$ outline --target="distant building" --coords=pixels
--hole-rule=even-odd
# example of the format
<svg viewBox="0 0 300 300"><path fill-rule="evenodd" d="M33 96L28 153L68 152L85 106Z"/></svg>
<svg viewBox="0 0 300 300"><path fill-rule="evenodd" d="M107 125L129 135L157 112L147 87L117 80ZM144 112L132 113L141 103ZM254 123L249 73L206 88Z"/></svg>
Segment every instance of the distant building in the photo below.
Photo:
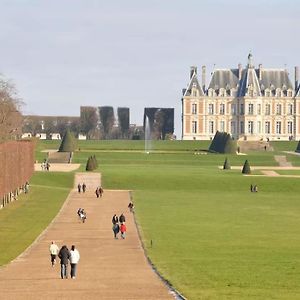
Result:
<svg viewBox="0 0 300 300"><path fill-rule="evenodd" d="M250 53L245 69L239 63L238 68L228 69L214 69L208 88L205 84L206 78L206 67L202 66L202 83L198 82L197 67L191 67L190 80L187 88L183 90L182 107L182 139L187 140L207 140L212 138L217 131L230 133L235 139L248 140L288 140L300 138L300 102L299 69L295 66L295 86L291 82L287 69L264 69L261 64L256 69Z"/></svg>
<svg viewBox="0 0 300 300"><path fill-rule="evenodd" d="M39 138L41 140L46 140L47 138L47 137L46 133L36 133L35 137Z"/></svg>
<svg viewBox="0 0 300 300"><path fill-rule="evenodd" d="M50 133L50 139L55 140L61 140L61 135L58 133Z"/></svg>
<svg viewBox="0 0 300 300"><path fill-rule="evenodd" d="M61 136L65 132L66 128L70 128L72 132L78 133L80 118L75 116L48 116L28 115L24 115L23 118L23 125L22 130L23 134L31 133L32 136L36 136L42 139L51 138L50 135L57 132Z"/></svg>

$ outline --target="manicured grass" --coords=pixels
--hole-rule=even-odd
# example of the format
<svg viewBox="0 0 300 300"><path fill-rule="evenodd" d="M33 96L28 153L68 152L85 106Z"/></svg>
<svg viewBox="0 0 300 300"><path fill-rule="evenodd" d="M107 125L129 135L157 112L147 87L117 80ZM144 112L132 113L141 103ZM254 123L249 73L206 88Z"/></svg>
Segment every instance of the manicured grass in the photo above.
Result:
<svg viewBox="0 0 300 300"><path fill-rule="evenodd" d="M91 142L81 143L81 151L75 152L74 161L85 164L89 155L96 154L103 180L104 188L133 190L136 216L148 254L160 272L182 293L190 300L197 299L300 299L300 261L299 257L300 241L300 205L299 196L300 188L299 179L257 176L243 176L240 172L233 170L224 171L217 168L224 163L225 155L195 155L193 149L202 148L202 144L196 147L192 143L187 146L169 144L163 149L164 153L153 152L148 155L143 152L141 141L135 144L121 141L117 147L112 141ZM247 158L251 166L268 165L278 165L274 159L274 154L279 154L282 150L291 151L292 142L275 143L276 152L251 152L244 156L231 155L227 156L231 165L242 165ZM258 185L259 193L249 193L250 184ZM293 157L293 161L297 162L298 157Z"/></svg>
<svg viewBox="0 0 300 300"><path fill-rule="evenodd" d="M25 250L48 225L57 213L65 200L73 184L74 173L48 173L36 172L30 182L30 190L28 194L21 194L18 200L8 205L0 211L0 222L1 226L0 237L0 265L6 264Z"/></svg>

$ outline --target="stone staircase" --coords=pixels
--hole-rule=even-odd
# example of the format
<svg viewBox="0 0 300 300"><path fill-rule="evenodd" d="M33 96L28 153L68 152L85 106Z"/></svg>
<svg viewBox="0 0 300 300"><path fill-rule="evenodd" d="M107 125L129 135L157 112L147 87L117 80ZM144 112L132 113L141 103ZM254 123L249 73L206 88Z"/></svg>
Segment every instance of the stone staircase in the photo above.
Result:
<svg viewBox="0 0 300 300"><path fill-rule="evenodd" d="M72 152L48 152L48 159L47 159L50 164L53 163L71 163L72 159Z"/></svg>
<svg viewBox="0 0 300 300"><path fill-rule="evenodd" d="M249 151L274 151L273 147L266 141L238 141L237 147L238 146L241 153L245 153Z"/></svg>

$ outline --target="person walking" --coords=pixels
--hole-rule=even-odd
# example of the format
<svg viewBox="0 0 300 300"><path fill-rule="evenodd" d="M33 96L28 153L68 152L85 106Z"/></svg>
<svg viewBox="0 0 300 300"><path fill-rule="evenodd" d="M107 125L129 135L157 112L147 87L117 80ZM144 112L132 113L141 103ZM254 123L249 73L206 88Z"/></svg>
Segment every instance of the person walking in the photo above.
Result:
<svg viewBox="0 0 300 300"><path fill-rule="evenodd" d="M99 187L97 187L95 191L96 197L99 198L100 194Z"/></svg>
<svg viewBox="0 0 300 300"><path fill-rule="evenodd" d="M113 225L118 223L118 221L119 221L117 216L115 213L112 218L112 221Z"/></svg>
<svg viewBox="0 0 300 300"><path fill-rule="evenodd" d="M119 224L118 223L114 223L116 224L113 224L112 229L114 234L114 238L117 239L118 239L118 234L120 230Z"/></svg>
<svg viewBox="0 0 300 300"><path fill-rule="evenodd" d="M125 223L125 217L123 213L119 216L119 221L121 224Z"/></svg>
<svg viewBox="0 0 300 300"><path fill-rule="evenodd" d="M99 189L100 199L102 196L104 191L103 190L102 186L100 186Z"/></svg>
<svg viewBox="0 0 300 300"><path fill-rule="evenodd" d="M52 267L54 267L54 266L56 262L56 256L57 256L59 252L59 247L54 243L56 242L52 241L50 246L49 248L51 260Z"/></svg>
<svg viewBox="0 0 300 300"><path fill-rule="evenodd" d="M68 278L67 272L68 262L70 258L70 253L66 245L63 245L58 254L59 259L60 257L61 271L61 279Z"/></svg>
<svg viewBox="0 0 300 300"><path fill-rule="evenodd" d="M78 193L81 193L81 184L79 182L77 187L78 189Z"/></svg>
<svg viewBox="0 0 300 300"><path fill-rule="evenodd" d="M84 194L86 190L86 184L84 182L82 185L82 190Z"/></svg>
<svg viewBox="0 0 300 300"><path fill-rule="evenodd" d="M125 223L121 223L120 230L121 231L121 235L122 239L125 239L126 233L126 227Z"/></svg>
<svg viewBox="0 0 300 300"><path fill-rule="evenodd" d="M73 245L71 246L70 255L70 259L71 271L70 276L71 274L71 279L75 279L76 277L76 275L77 265L80 259L80 254L78 250L76 248L75 250L75 245Z"/></svg>

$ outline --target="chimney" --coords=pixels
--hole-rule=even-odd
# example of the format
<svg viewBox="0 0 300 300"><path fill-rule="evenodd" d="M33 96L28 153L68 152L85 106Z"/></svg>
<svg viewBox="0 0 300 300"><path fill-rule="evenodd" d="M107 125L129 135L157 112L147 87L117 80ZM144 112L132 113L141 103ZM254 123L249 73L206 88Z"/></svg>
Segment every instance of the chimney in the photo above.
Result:
<svg viewBox="0 0 300 300"><path fill-rule="evenodd" d="M241 80L242 76L242 65L240 62L238 65L238 79Z"/></svg>
<svg viewBox="0 0 300 300"><path fill-rule="evenodd" d="M206 66L202 66L202 86L203 92L205 92L206 78Z"/></svg>
<svg viewBox="0 0 300 300"><path fill-rule="evenodd" d="M190 69L190 80L194 74L194 72L197 76L197 67L195 66L191 66Z"/></svg>
<svg viewBox="0 0 300 300"><path fill-rule="evenodd" d="M299 67L297 66L295 66L295 90L297 90L299 83Z"/></svg>
<svg viewBox="0 0 300 300"><path fill-rule="evenodd" d="M262 64L259 64L259 79L261 82L262 78Z"/></svg>

